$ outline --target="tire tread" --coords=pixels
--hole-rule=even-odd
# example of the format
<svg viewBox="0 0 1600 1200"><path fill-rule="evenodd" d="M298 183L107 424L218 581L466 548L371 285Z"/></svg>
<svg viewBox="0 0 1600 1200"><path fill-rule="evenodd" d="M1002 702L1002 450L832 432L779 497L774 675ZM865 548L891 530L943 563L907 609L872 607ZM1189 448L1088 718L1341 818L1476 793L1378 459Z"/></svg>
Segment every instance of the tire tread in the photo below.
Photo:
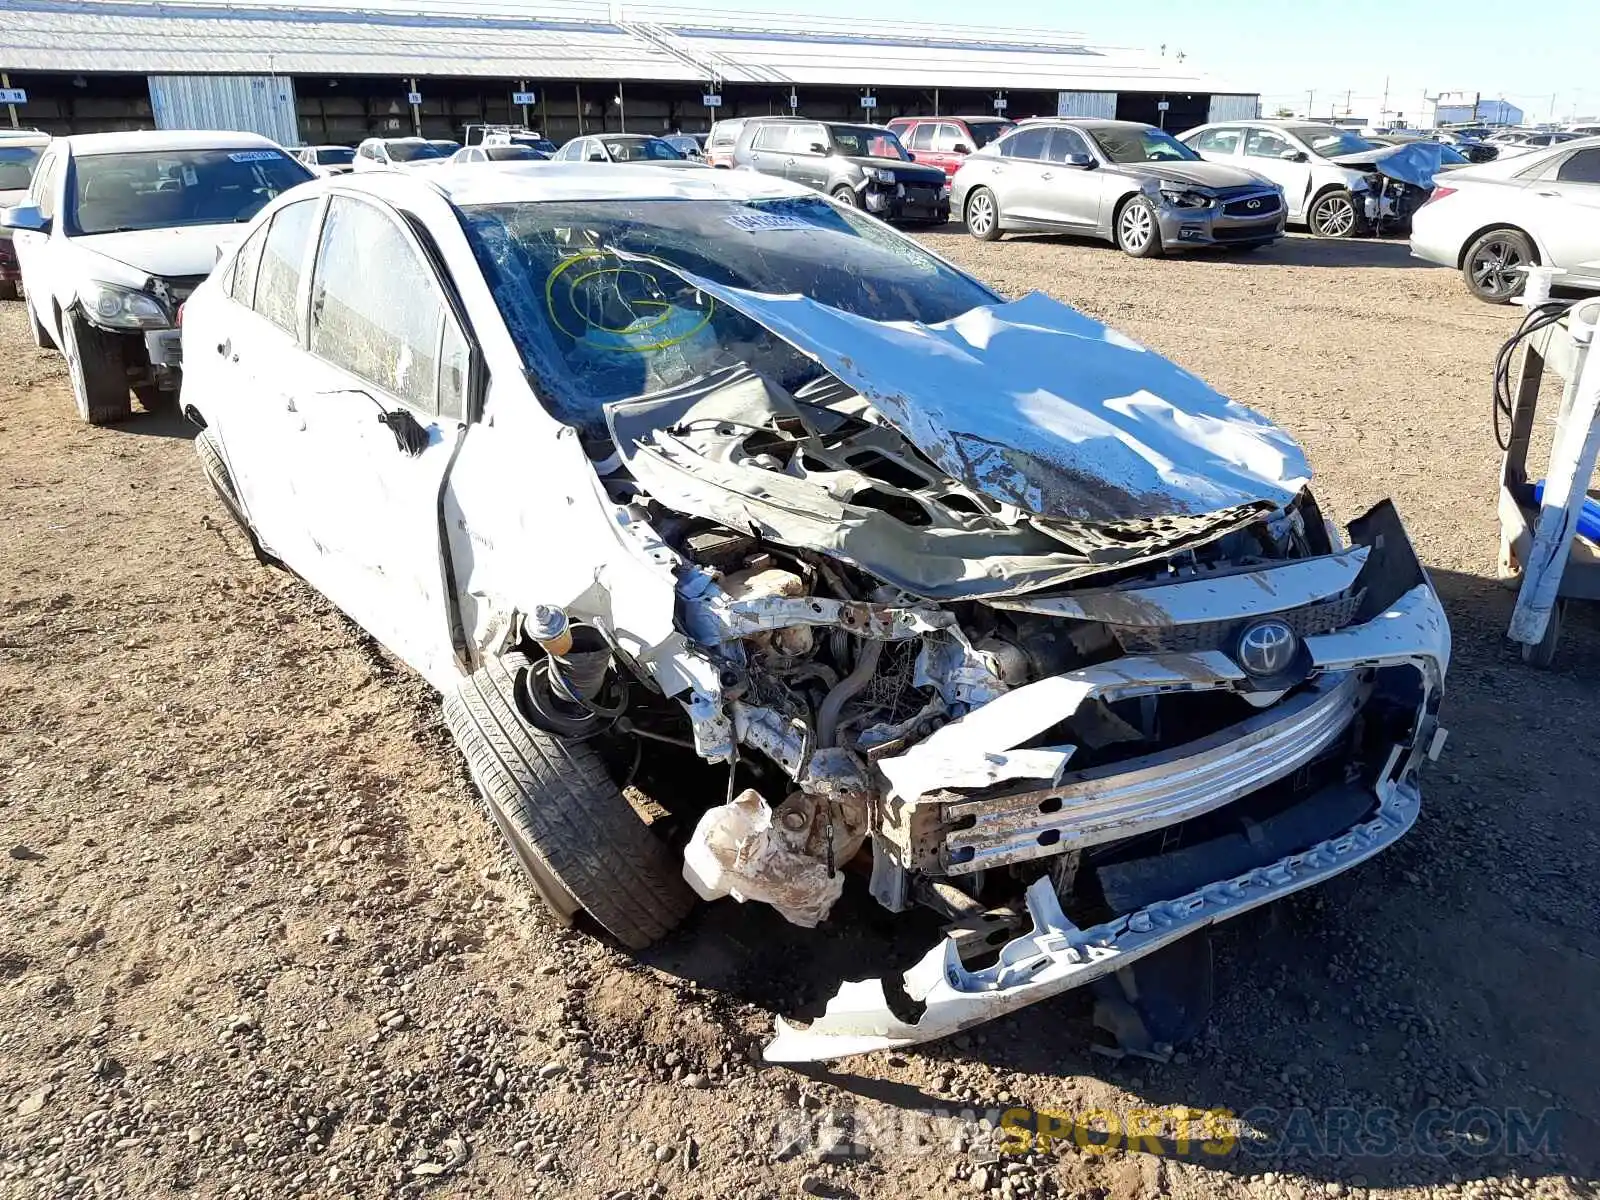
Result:
<svg viewBox="0 0 1600 1200"><path fill-rule="evenodd" d="M640 949L664 936L686 916L695 900L665 846L652 835L611 779L595 749L583 743L563 741L525 723L515 703L516 674L529 664L521 654L490 659L444 698L444 717L465 757L473 779L485 801L497 808L520 832L528 847L604 929L629 948Z"/></svg>

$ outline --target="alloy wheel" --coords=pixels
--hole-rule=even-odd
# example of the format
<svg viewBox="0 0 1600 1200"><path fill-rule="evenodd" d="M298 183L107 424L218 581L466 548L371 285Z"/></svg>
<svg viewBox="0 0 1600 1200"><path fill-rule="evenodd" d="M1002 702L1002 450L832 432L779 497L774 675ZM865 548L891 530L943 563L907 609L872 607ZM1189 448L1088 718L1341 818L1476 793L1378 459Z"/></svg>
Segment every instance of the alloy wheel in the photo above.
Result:
<svg viewBox="0 0 1600 1200"><path fill-rule="evenodd" d="M1335 196L1326 198L1317 205L1317 225L1323 236L1334 237L1343 237L1352 232L1355 224L1355 210L1353 202L1343 197Z"/></svg>
<svg viewBox="0 0 1600 1200"><path fill-rule="evenodd" d="M992 228L995 218L994 205L988 193L980 191L969 204L967 224L971 232L979 236L986 234Z"/></svg>
<svg viewBox="0 0 1600 1200"><path fill-rule="evenodd" d="M1490 239L1479 247L1470 264L1470 270L1473 281L1484 294L1499 298L1507 298L1515 293L1524 280L1519 269L1524 263L1520 247L1507 239Z"/></svg>
<svg viewBox="0 0 1600 1200"><path fill-rule="evenodd" d="M1149 242L1153 233L1153 218L1149 209L1142 204L1129 204L1123 211L1119 220L1119 235L1123 246L1126 250L1136 253L1143 250Z"/></svg>

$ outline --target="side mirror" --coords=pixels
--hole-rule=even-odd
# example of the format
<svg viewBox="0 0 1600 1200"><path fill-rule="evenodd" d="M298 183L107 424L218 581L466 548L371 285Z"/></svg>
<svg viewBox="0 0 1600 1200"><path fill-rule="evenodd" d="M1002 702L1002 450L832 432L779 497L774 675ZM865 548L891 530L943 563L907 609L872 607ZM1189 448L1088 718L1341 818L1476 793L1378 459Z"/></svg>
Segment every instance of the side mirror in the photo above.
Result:
<svg viewBox="0 0 1600 1200"><path fill-rule="evenodd" d="M0 226L10 229L43 233L49 233L51 221L31 202L0 209Z"/></svg>
<svg viewBox="0 0 1600 1200"><path fill-rule="evenodd" d="M592 151L586 157L585 161L592 162L606 162L607 160L603 152L599 151Z"/></svg>
<svg viewBox="0 0 1600 1200"><path fill-rule="evenodd" d="M21 229L32 234L48 234L50 230L50 219L40 212L37 205L14 205L9 208L0 208L0 226L4 226L8 229Z"/></svg>
<svg viewBox="0 0 1600 1200"><path fill-rule="evenodd" d="M1064 160L1065 165L1082 169L1092 169L1095 165L1095 161L1092 156L1082 153L1069 153Z"/></svg>
<svg viewBox="0 0 1600 1200"><path fill-rule="evenodd" d="M820 155L826 155L831 152L829 147L822 143L813 142L809 144L807 152Z"/></svg>
<svg viewBox="0 0 1600 1200"><path fill-rule="evenodd" d="M1308 157L1305 152L1293 149L1284 151L1279 154L1279 158L1285 161L1300 163L1308 161Z"/></svg>
<svg viewBox="0 0 1600 1200"><path fill-rule="evenodd" d="M918 161L917 155L914 151L906 150L907 160L915 162Z"/></svg>
<svg viewBox="0 0 1600 1200"><path fill-rule="evenodd" d="M972 148L967 144L963 142L957 142L952 148L951 152L960 155L972 154Z"/></svg>

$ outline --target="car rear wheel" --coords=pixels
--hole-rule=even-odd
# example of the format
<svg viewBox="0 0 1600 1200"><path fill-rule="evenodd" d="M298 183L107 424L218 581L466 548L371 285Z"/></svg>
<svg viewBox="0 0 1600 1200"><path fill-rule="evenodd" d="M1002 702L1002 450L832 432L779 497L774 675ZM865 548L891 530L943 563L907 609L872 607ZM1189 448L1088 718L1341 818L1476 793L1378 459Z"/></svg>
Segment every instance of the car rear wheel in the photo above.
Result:
<svg viewBox="0 0 1600 1200"><path fill-rule="evenodd" d="M17 300L21 298L20 284L13 280L0 280L0 300Z"/></svg>
<svg viewBox="0 0 1600 1200"><path fill-rule="evenodd" d="M68 312L62 319L63 352L68 361L70 379L77 409L81 418L92 425L102 425L126 419L131 415L132 401L120 337L95 328L75 312Z"/></svg>
<svg viewBox="0 0 1600 1200"><path fill-rule="evenodd" d="M833 198L845 206L859 208L860 203L856 193L853 188L846 184L841 184L831 192Z"/></svg>
<svg viewBox="0 0 1600 1200"><path fill-rule="evenodd" d="M1001 234L998 202L993 192L986 188L975 188L967 200L963 218L967 230L971 236L980 241L995 241Z"/></svg>
<svg viewBox="0 0 1600 1200"><path fill-rule="evenodd" d="M558 738L524 720L516 698L530 661L519 653L490 659L444 698L444 717L466 759L471 774L489 814L546 904L566 923L582 908L620 943L640 950L672 930L696 902L667 846L655 836L629 804L592 744Z"/></svg>
<svg viewBox="0 0 1600 1200"><path fill-rule="evenodd" d="M1317 237L1342 238L1353 236L1358 228L1358 215L1353 195L1345 189L1337 189L1323 194L1316 199L1308 216L1308 227Z"/></svg>
<svg viewBox="0 0 1600 1200"><path fill-rule="evenodd" d="M1161 253L1162 245L1156 212L1149 200L1142 196L1136 196L1127 202L1118 214L1115 233L1117 245L1128 255L1138 258L1151 257Z"/></svg>
<svg viewBox="0 0 1600 1200"><path fill-rule="evenodd" d="M1473 241L1463 257L1462 272L1468 289L1474 296L1488 303L1506 303L1520 295L1526 285L1526 274L1519 268L1537 263L1538 259L1529 237L1517 230L1497 229L1486 232Z"/></svg>

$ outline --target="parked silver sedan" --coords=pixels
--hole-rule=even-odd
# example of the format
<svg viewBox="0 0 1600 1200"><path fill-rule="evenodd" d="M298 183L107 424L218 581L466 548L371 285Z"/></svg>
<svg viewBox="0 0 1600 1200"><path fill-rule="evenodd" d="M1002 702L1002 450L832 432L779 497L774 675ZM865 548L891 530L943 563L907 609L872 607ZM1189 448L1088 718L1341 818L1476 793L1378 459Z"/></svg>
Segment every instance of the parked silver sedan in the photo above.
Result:
<svg viewBox="0 0 1600 1200"><path fill-rule="evenodd" d="M1208 162L1161 129L1135 122L1076 119L1030 121L970 155L953 178L951 203L973 237L989 242L1004 232L1024 230L1083 234L1111 240L1132 257L1149 257L1177 247L1224 245L1249 248L1270 243L1284 235L1285 206L1281 189L1268 179L1242 168Z"/></svg>

